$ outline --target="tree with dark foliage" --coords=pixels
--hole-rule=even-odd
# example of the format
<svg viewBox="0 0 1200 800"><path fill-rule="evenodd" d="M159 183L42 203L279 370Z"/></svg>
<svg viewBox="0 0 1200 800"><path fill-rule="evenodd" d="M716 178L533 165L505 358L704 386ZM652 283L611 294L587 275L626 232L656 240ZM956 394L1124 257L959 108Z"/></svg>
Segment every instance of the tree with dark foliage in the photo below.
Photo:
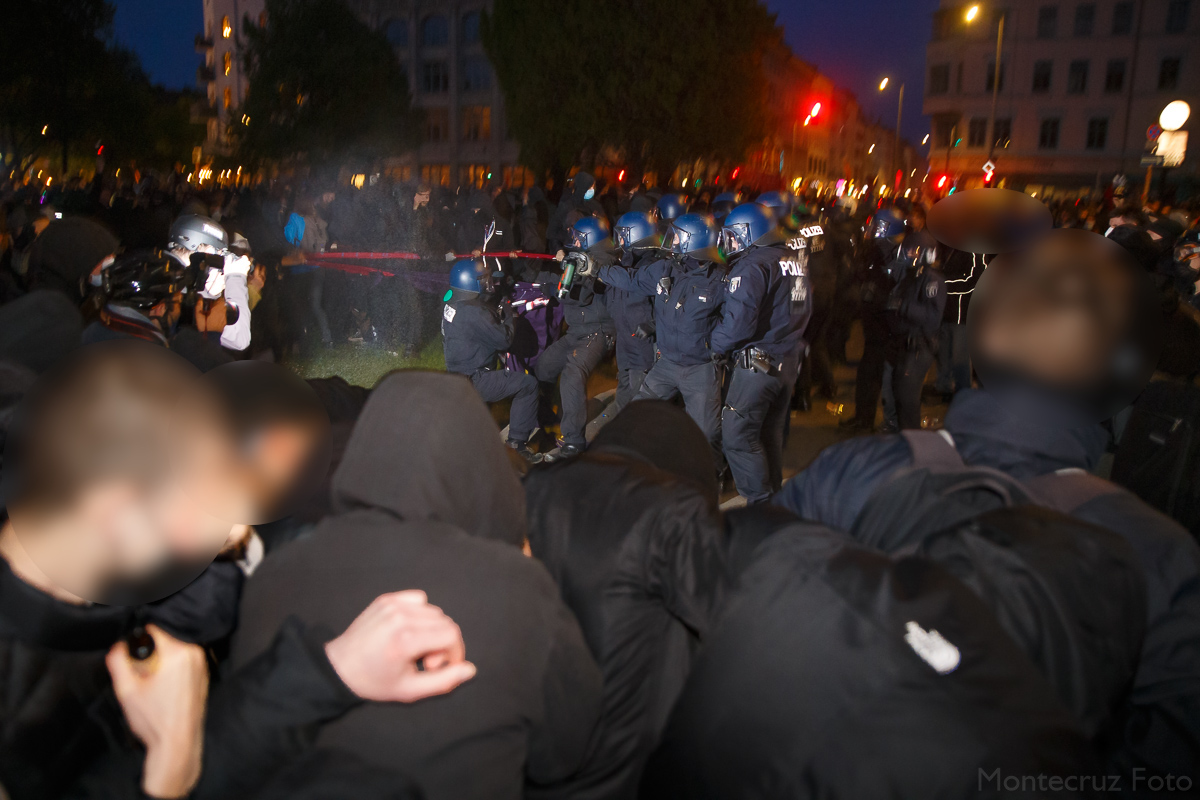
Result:
<svg viewBox="0 0 1200 800"><path fill-rule="evenodd" d="M600 9L584 0L498 0L484 22L484 43L504 90L509 127L521 145L523 161L537 168L565 167L582 160L606 144L620 148L635 171L647 168L670 172L676 163L697 158L739 159L750 144L759 139L765 129L766 81L760 56L781 36L774 18L758 0L607 0Z"/></svg>
<svg viewBox="0 0 1200 800"><path fill-rule="evenodd" d="M406 74L382 32L371 29L340 0L268 0L265 27L246 20L248 95L231 131L243 156L253 160L296 160L310 163L377 158L402 151L416 143L420 117L412 110Z"/></svg>

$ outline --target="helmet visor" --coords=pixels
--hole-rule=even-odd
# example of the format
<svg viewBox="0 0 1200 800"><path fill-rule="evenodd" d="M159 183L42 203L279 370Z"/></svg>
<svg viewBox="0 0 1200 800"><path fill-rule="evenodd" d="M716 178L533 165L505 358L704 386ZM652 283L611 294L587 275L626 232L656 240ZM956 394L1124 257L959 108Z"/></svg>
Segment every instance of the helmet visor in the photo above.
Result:
<svg viewBox="0 0 1200 800"><path fill-rule="evenodd" d="M692 234L685 230L672 225L668 230L664 237L663 248L673 253L682 254L690 251L689 244L692 238Z"/></svg>
<svg viewBox="0 0 1200 800"><path fill-rule="evenodd" d="M719 245L722 251L727 256L743 251L750 246L750 227L748 223L738 223L722 228Z"/></svg>

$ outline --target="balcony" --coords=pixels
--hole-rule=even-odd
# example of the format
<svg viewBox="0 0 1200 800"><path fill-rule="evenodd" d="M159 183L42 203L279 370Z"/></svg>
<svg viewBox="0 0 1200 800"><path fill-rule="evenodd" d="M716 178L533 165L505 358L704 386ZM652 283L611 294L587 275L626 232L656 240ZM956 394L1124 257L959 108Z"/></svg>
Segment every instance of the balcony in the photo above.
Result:
<svg viewBox="0 0 1200 800"><path fill-rule="evenodd" d="M197 34L195 38L195 51L199 54L204 55L213 48L214 44L212 39L207 37L203 34Z"/></svg>
<svg viewBox="0 0 1200 800"><path fill-rule="evenodd" d="M203 84L215 81L216 77L214 68L207 65L202 65L197 68L196 79L198 84Z"/></svg>

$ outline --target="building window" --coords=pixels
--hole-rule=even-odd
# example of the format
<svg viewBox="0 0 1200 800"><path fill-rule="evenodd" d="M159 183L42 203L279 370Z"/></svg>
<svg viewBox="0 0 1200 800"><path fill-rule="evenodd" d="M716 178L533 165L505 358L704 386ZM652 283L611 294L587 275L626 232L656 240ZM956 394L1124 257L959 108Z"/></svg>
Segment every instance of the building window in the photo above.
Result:
<svg viewBox="0 0 1200 800"><path fill-rule="evenodd" d="M1178 33L1184 33L1187 29L1190 1L1188 0L1171 0L1168 5L1165 30L1167 34Z"/></svg>
<svg viewBox="0 0 1200 800"><path fill-rule="evenodd" d="M1084 37L1091 36L1093 32L1094 26L1096 7L1094 3L1076 5L1074 20L1073 32L1075 37Z"/></svg>
<svg viewBox="0 0 1200 800"><path fill-rule="evenodd" d="M424 61L422 65L422 75L421 88L424 93L444 93L449 91L449 68L445 61Z"/></svg>
<svg viewBox="0 0 1200 800"><path fill-rule="evenodd" d="M489 90L491 83L491 72L489 62L483 56L470 56L462 59L460 74L461 89L465 92L476 92Z"/></svg>
<svg viewBox="0 0 1200 800"><path fill-rule="evenodd" d="M421 44L425 46L443 46L449 43L449 27L447 18L443 15L432 15L423 20L420 30Z"/></svg>
<svg viewBox="0 0 1200 800"><path fill-rule="evenodd" d="M471 164L460 167L459 183L473 186L477 188L482 188L484 184L491 176L491 171L487 164Z"/></svg>
<svg viewBox="0 0 1200 800"><path fill-rule="evenodd" d="M462 140L467 142L480 141L485 141L491 138L491 106L465 106L460 109L462 120Z"/></svg>
<svg viewBox="0 0 1200 800"><path fill-rule="evenodd" d="M1067 90L1068 94L1086 94L1089 63L1087 60L1077 60L1071 62L1069 66L1067 86Z"/></svg>
<svg viewBox="0 0 1200 800"><path fill-rule="evenodd" d="M995 62L989 62L987 70L987 74L985 84L985 90L989 92L993 91L994 82L996 77L996 73ZM1005 84L1006 64L1001 62L999 73L999 91L1003 91Z"/></svg>
<svg viewBox="0 0 1200 800"><path fill-rule="evenodd" d="M1177 57L1168 57L1161 61L1158 79L1158 90L1171 90L1177 88L1179 75L1180 71L1181 59Z"/></svg>
<svg viewBox="0 0 1200 800"><path fill-rule="evenodd" d="M936 146L940 148L949 148L952 144L951 140L955 133L956 124L955 120L941 119L935 121L934 130L934 138Z"/></svg>
<svg viewBox="0 0 1200 800"><path fill-rule="evenodd" d="M1037 38L1044 39L1051 39L1056 36L1058 15L1058 8L1055 6L1043 6L1038 9L1037 28Z"/></svg>
<svg viewBox="0 0 1200 800"><path fill-rule="evenodd" d="M1094 118L1089 120L1087 128L1086 148L1090 150L1103 150L1106 146L1108 127L1108 118Z"/></svg>
<svg viewBox="0 0 1200 800"><path fill-rule="evenodd" d="M232 105L232 89L229 87L225 87L223 93L223 105L225 109L230 109Z"/></svg>
<svg viewBox="0 0 1200 800"><path fill-rule="evenodd" d="M226 15L222 18L221 31L222 38L229 39L232 34L232 28L229 16Z"/></svg>
<svg viewBox="0 0 1200 800"><path fill-rule="evenodd" d="M999 148L1007 148L1011 140L1011 118L995 119L994 132L994 138L995 146Z"/></svg>
<svg viewBox="0 0 1200 800"><path fill-rule="evenodd" d="M950 68L949 64L937 64L930 67L929 78L929 84L928 95L942 95L948 93L949 89L949 78Z"/></svg>
<svg viewBox="0 0 1200 800"><path fill-rule="evenodd" d="M384 30L385 35L388 42L393 48L407 47L409 43L409 27L407 19L397 18L392 18L385 23Z"/></svg>
<svg viewBox="0 0 1200 800"><path fill-rule="evenodd" d="M421 166L421 182L430 185L449 186L451 177L451 170L449 164L427 164Z"/></svg>
<svg viewBox="0 0 1200 800"><path fill-rule="evenodd" d="M231 51L226 51L223 56L223 72L225 76L229 76L231 73L233 60Z"/></svg>
<svg viewBox="0 0 1200 800"><path fill-rule="evenodd" d="M449 141L449 113L447 108L431 108L425 110L425 141L432 143Z"/></svg>
<svg viewBox="0 0 1200 800"><path fill-rule="evenodd" d="M1128 35L1132 33L1134 17L1134 2L1118 2L1114 7L1112 27L1112 35L1117 36Z"/></svg>
<svg viewBox="0 0 1200 800"><path fill-rule="evenodd" d="M969 123L968 132L968 147L982 147L986 145L988 119L984 118L972 118Z"/></svg>
<svg viewBox="0 0 1200 800"><path fill-rule="evenodd" d="M1040 60L1035 62L1033 75L1032 88L1032 93L1046 93L1050 90L1052 78L1052 66L1053 62L1050 60Z"/></svg>
<svg viewBox="0 0 1200 800"><path fill-rule="evenodd" d="M1060 122L1060 118L1048 118L1041 121L1038 145L1039 149L1057 149L1059 136Z"/></svg>
<svg viewBox="0 0 1200 800"><path fill-rule="evenodd" d="M964 63L960 61L957 65L956 70L955 92L961 95L963 88L963 83Z"/></svg>
<svg viewBox="0 0 1200 800"><path fill-rule="evenodd" d="M1126 61L1123 59L1113 59L1108 61L1106 69L1105 82L1105 93L1118 93L1122 91L1124 83L1126 71Z"/></svg>
<svg viewBox="0 0 1200 800"><path fill-rule="evenodd" d="M461 41L465 44L474 44L479 42L481 37L480 30L481 15L479 11L470 11L463 15L461 21Z"/></svg>

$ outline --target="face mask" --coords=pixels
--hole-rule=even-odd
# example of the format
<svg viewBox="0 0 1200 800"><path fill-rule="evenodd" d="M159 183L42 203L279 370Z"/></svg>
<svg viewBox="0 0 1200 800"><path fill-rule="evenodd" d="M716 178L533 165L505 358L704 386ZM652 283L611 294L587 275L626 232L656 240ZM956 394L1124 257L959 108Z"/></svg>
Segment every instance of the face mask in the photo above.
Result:
<svg viewBox="0 0 1200 800"><path fill-rule="evenodd" d="M594 196L595 190L594 192L594 187L586 190L584 197L585 200L591 200Z"/></svg>

